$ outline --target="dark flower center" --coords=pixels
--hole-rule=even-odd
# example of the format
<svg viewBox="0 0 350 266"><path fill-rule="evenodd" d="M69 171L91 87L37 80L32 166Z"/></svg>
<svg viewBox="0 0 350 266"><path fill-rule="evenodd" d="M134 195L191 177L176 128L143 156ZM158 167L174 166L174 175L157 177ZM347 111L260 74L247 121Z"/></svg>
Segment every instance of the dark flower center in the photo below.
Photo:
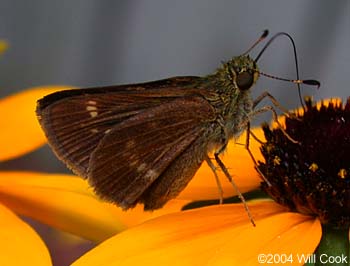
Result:
<svg viewBox="0 0 350 266"><path fill-rule="evenodd" d="M349 227L350 223L350 96L346 104L338 103L329 103L328 108L323 104L319 109L312 103L311 99L306 99L306 108L304 114L296 114L296 117L286 118L285 132L300 143L296 144L289 140L286 135L281 129L271 129L265 124L263 128L267 142L260 148L265 159L266 163L259 162L259 169L270 182L271 186L263 182L261 186L275 201L287 207L291 210L319 217L323 224L330 224L340 227Z"/></svg>

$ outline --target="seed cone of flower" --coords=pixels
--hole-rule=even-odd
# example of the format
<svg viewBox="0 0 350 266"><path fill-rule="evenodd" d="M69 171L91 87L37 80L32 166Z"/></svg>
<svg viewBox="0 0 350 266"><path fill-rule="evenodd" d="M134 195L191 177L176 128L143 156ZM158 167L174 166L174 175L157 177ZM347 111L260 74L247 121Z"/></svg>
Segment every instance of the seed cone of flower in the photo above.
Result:
<svg viewBox="0 0 350 266"><path fill-rule="evenodd" d="M260 148L265 159L266 163L259 163L260 170L271 184L270 187L266 182L262 182L262 189L268 193L273 199L291 210L318 217L322 223L347 228L350 224L350 103L350 97L345 104L339 101L332 101L327 104L322 103L320 107L315 106L311 99L307 97L305 111L286 118L285 132L299 143L293 143L280 128L270 129L268 125L263 126L264 131L267 142Z"/></svg>

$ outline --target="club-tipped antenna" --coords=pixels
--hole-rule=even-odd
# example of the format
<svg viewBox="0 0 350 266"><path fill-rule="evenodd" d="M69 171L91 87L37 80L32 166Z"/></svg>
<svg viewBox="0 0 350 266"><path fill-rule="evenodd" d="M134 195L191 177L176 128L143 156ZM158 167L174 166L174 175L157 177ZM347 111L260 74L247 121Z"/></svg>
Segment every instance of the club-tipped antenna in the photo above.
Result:
<svg viewBox="0 0 350 266"><path fill-rule="evenodd" d="M262 34L250 48L245 52L242 54L244 55L248 54L253 48L268 36L269 32L267 29L265 29Z"/></svg>
<svg viewBox="0 0 350 266"><path fill-rule="evenodd" d="M259 74L264 76L278 80L280 80L290 82L297 84L302 84L314 86L317 86L317 90L320 86L320 82L316 80L307 80L295 79L291 79L283 78L275 76L258 71L257 71Z"/></svg>
<svg viewBox="0 0 350 266"><path fill-rule="evenodd" d="M289 81L297 84L298 89L298 93L301 105L302 105L303 109L305 109L302 98L300 84L304 84L320 86L319 82L315 80L300 80L299 73L298 61L297 56L296 47L293 38L288 34L284 32L280 32L276 34L265 44L265 45L260 52L256 58L255 61L256 63L260 58L261 56L267 48L272 42L273 40L282 35L283 35L289 38L293 47L294 57L296 69L296 75L297 79L295 80L286 79L274 77L270 75L262 74L261 72L262 75L266 76L280 80Z"/></svg>

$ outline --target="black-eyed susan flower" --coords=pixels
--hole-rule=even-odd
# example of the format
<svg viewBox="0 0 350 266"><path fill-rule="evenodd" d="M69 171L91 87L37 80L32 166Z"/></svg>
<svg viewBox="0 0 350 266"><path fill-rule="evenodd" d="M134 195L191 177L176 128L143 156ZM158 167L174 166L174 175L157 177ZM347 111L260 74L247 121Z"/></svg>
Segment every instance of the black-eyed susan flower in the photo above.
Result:
<svg viewBox="0 0 350 266"><path fill-rule="evenodd" d="M340 101L329 102L328 106L322 104L320 108L313 105L311 99L306 99L306 113L296 116L300 119L286 118L286 131L298 141L298 145L286 140L285 136L280 129L271 130L267 125L263 127L267 141L262 148L266 162L260 165L260 169L273 186L269 186L264 182L261 187L277 202L291 210L318 217L322 224L331 224L337 227L349 228L350 223L350 105L350 97L344 106Z"/></svg>
<svg viewBox="0 0 350 266"><path fill-rule="evenodd" d="M318 107L313 106L308 100L305 112L285 120L285 132L299 143L294 143L279 129L269 129L265 126L266 143L261 147L266 161L258 166L272 186L262 183L262 189L272 196L278 203L268 200L256 200L248 203L257 227L252 227L242 204L228 204L205 207L165 215L148 221L125 231L104 242L75 262L74 266L149 265L255 265L280 262L284 265L302 265L310 261L310 255L318 248L322 235L322 227L345 228L345 237L348 244L349 212L349 180L350 104L343 105L339 102L323 103ZM230 148L224 161L231 161ZM251 166L246 168L246 174L254 173ZM238 164L246 166L245 162L237 160ZM330 236L329 231L324 230L324 234ZM318 256L315 263L321 263ZM259 134L258 129L255 134Z"/></svg>

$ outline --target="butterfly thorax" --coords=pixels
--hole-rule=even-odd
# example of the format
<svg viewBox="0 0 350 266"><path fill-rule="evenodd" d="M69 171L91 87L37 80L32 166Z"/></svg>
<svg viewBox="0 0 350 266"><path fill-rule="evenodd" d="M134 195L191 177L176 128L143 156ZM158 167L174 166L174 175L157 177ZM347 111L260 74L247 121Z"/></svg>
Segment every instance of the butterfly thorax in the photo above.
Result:
<svg viewBox="0 0 350 266"><path fill-rule="evenodd" d="M221 67L217 69L214 73L204 77L202 85L212 92L207 99L215 108L219 121L228 133L230 137L238 135L244 128L244 121L248 120L248 115L252 112L253 102L250 90L257 80L259 76L258 69L255 62L249 56L241 55L233 58L227 62L224 62Z"/></svg>

